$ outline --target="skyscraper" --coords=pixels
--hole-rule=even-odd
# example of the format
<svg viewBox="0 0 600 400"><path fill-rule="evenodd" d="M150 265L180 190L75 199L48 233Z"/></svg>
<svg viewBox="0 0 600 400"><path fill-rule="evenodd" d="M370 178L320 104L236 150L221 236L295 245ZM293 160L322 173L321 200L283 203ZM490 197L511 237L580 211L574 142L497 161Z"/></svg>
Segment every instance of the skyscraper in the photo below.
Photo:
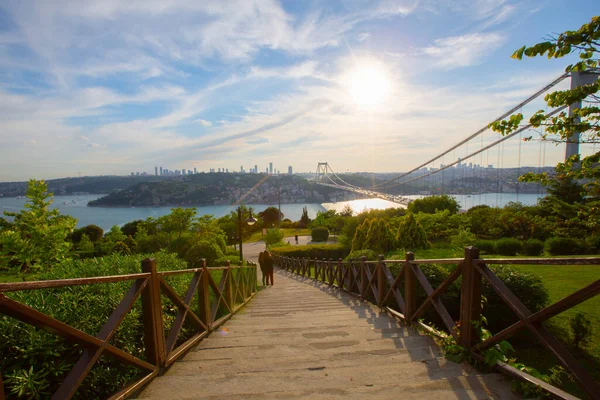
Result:
<svg viewBox="0 0 600 400"><path fill-rule="evenodd" d="M288 166L288 174L291 175L293 174L293 171L292 166Z"/></svg>
<svg viewBox="0 0 600 400"><path fill-rule="evenodd" d="M196 167L194 167L193 172L195 174L197 174L197 170Z"/></svg>
<svg viewBox="0 0 600 400"><path fill-rule="evenodd" d="M163 173L163 168L161 165L160 170L160 174L162 177Z"/></svg>
<svg viewBox="0 0 600 400"><path fill-rule="evenodd" d="M254 171L252 172L257 173L258 173L258 168L256 164L254 167Z"/></svg>
<svg viewBox="0 0 600 400"><path fill-rule="evenodd" d="M273 172L273 164L271 161L269 164L269 171L268 171L271 175Z"/></svg>

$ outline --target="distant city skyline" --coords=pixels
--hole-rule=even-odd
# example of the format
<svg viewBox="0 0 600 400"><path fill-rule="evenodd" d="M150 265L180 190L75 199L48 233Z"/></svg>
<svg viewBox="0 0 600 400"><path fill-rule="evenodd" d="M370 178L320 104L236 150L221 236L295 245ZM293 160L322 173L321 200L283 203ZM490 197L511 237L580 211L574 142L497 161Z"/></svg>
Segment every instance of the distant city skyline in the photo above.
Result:
<svg viewBox="0 0 600 400"><path fill-rule="evenodd" d="M577 29L599 11L595 1L439 0L308 1L236 0L218 2L177 0L161 1L32 0L0 2L0 182L88 175L161 174L160 166L184 173L212 170L286 172L289 165L296 171L313 171L319 161L327 161L339 172L388 172L410 170L479 129L564 72L565 66L576 59L576 55L556 60L539 59L513 60L509 56L523 44L535 44L558 32ZM495 149L466 162L481 165L516 166L524 160L532 164L554 165L563 158L564 149L550 144L543 150L536 140L521 144L515 139L503 145L501 161ZM545 107L541 99L522 108L525 115ZM447 165L465 153L462 149L434 163ZM500 136L487 132L481 140L482 146Z"/></svg>

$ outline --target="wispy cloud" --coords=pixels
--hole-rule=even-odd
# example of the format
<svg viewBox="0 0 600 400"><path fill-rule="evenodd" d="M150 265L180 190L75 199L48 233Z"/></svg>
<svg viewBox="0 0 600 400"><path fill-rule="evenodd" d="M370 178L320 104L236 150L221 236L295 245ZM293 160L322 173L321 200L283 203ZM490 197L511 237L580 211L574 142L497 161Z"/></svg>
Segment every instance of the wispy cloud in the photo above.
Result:
<svg viewBox="0 0 600 400"><path fill-rule="evenodd" d="M505 42L506 38L498 33L493 32L489 33L475 33L438 39L435 40L433 45L428 46L423 49L423 53L434 58L434 63L438 66L446 68L466 67L479 64L483 58Z"/></svg>

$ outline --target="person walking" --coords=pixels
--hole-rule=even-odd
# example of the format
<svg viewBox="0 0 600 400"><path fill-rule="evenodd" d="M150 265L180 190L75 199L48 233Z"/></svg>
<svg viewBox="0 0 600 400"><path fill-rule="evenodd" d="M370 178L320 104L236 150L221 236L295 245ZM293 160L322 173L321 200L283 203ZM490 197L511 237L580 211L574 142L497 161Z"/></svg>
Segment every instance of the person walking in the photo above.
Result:
<svg viewBox="0 0 600 400"><path fill-rule="evenodd" d="M264 269L266 276L266 285L268 286L270 281L271 286L273 286L274 266L274 261L269 251L265 251L263 255L263 261Z"/></svg>
<svg viewBox="0 0 600 400"><path fill-rule="evenodd" d="M298 236L296 233L295 238L295 242L297 246L298 244Z"/></svg>
<svg viewBox="0 0 600 400"><path fill-rule="evenodd" d="M262 286L266 286L265 282L266 280L266 274L264 265L264 256L266 252L267 251L263 252L260 252L258 257L258 261L261 272L262 278Z"/></svg>

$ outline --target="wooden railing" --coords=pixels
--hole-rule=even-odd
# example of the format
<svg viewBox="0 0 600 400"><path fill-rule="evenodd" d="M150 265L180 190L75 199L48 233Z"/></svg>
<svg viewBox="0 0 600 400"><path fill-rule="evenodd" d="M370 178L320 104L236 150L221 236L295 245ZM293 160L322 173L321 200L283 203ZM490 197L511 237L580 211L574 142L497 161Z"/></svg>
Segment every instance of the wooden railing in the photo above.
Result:
<svg viewBox="0 0 600 400"><path fill-rule="evenodd" d="M158 272L155 259L144 259L142 263L142 273L125 275L11 283L0 283L0 315L5 315L64 338L69 343L84 348L81 356L52 397L54 399L69 399L73 397L86 376L103 353L110 355L122 362L145 371L145 376L114 394L105 394L108 399L123 399L133 394L183 355L188 350L222 324L250 300L256 292L257 277L256 265L241 267L228 266L213 268L206 268L206 262L202 260L203 268ZM131 286L97 335L92 336L12 299L4 294L9 292L112 283L132 280ZM133 356L109 343L136 300L141 295L146 360ZM165 295L177 308L177 314L169 332L165 336L161 295ZM165 277L193 273L188 289L183 297L177 294ZM185 341L177 346L177 340L186 319L194 328L194 334ZM2 383L2 375L0 370L0 400L4 400L6 395ZM210 271L222 271L219 283L215 282ZM192 301L195 295L198 302L198 315L192 309ZM217 319L219 309L225 307L226 313ZM211 290L215 300L211 305Z"/></svg>
<svg viewBox="0 0 600 400"><path fill-rule="evenodd" d="M563 344L544 327L542 322L595 296L600 294L600 279L555 303L536 312L530 311L516 295L494 273L488 266L493 264L584 265L600 265L600 258L571 258L479 259L479 251L473 247L466 247L464 258L416 260L413 253L407 253L405 260L385 260L381 255L378 262L368 262L364 257L358 261L311 260L274 256L276 266L292 273L317 280L374 303L391 314L408 322L417 324L434 333L433 328L418 321L432 305L449 333L476 359L483 360L482 351L510 337L522 329L527 329L549 351L554 354L583 390L593 399L600 399L600 386ZM519 321L481 342L472 321L481 321L482 287L484 278L491 287L516 315ZM554 396L573 400L573 396L530 375L500 362L496 367L499 371L540 386ZM419 264L456 264L456 268L437 288L433 288L420 268ZM460 316L458 325L439 298L461 276ZM400 264L399 273L394 277L389 268L393 263ZM419 304L417 300L417 290L423 290L427 298Z"/></svg>

